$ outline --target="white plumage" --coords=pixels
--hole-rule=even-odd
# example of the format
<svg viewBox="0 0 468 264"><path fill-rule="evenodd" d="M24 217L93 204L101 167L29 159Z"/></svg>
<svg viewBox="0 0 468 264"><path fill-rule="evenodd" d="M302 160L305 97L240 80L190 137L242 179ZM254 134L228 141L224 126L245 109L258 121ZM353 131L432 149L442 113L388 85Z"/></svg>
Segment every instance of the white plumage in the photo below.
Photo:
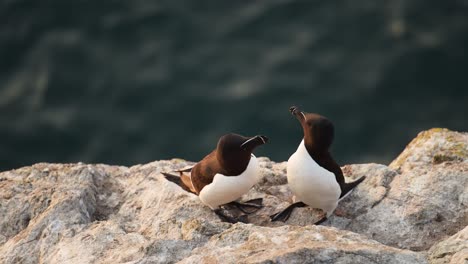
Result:
<svg viewBox="0 0 468 264"><path fill-rule="evenodd" d="M226 176L222 174L216 174L214 177L212 182L204 187L199 194L199 197L202 202L213 210L219 208L219 206L233 201L239 198L250 190L252 186L256 184L261 178L259 165L256 157L252 154L248 165L245 171L237 176Z"/></svg>
<svg viewBox="0 0 468 264"><path fill-rule="evenodd" d="M331 215L337 206L341 192L340 187L333 173L323 168L312 159L304 144L304 140L303 139L297 150L289 159L287 165L287 171L288 185L299 201L301 201L313 208L318 208L323 210L327 213L327 217Z"/></svg>

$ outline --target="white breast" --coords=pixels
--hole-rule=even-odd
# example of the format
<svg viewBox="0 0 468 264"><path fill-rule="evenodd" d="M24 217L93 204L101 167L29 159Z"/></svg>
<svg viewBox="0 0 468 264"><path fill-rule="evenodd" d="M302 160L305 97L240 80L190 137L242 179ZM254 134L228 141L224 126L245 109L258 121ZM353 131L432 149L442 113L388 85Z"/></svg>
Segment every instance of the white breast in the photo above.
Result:
<svg viewBox="0 0 468 264"><path fill-rule="evenodd" d="M312 207L321 209L330 214L333 212L337 205L341 191L339 186L333 173L321 167L312 159L304 145L304 141L302 141L297 150L289 159L287 165L287 169L288 185L299 200Z"/></svg>
<svg viewBox="0 0 468 264"><path fill-rule="evenodd" d="M216 209L221 205L231 202L239 198L244 194L248 192L252 186L256 184L260 180L261 176L259 172L259 166L256 157L252 155L246 170L238 176L225 176L221 174L216 174L214 177L213 182L203 188L199 194L200 200L212 209Z"/></svg>

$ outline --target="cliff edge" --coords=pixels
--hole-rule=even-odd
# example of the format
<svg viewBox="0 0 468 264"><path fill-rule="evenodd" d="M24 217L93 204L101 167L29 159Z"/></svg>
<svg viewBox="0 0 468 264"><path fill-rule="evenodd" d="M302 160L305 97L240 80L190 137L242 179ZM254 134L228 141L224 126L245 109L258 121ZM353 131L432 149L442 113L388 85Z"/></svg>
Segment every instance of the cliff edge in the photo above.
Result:
<svg viewBox="0 0 468 264"><path fill-rule="evenodd" d="M365 174L368 178L350 195L341 202L334 215L321 226L312 225L321 215L317 209L297 208L286 223L270 222L269 215L286 207L291 201L291 194L286 183L286 162L276 163L266 158L259 158L263 178L242 200L263 197L265 207L249 217L250 224L230 224L221 222L213 212L199 201L198 197L165 180L160 172L183 168L193 163L180 159L166 160L130 167L82 164L50 164L44 163L0 173L0 263L175 263L305 263L464 263L468 262L468 133L459 133L444 129L432 129L420 133L389 166L378 164L355 164L342 167L348 182Z"/></svg>

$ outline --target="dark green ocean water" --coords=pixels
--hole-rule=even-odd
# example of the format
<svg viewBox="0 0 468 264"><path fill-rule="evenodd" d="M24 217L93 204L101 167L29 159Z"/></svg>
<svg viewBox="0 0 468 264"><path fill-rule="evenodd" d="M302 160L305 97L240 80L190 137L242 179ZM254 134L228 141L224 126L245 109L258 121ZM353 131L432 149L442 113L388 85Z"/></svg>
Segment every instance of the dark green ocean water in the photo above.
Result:
<svg viewBox="0 0 468 264"><path fill-rule="evenodd" d="M87 162L129 165L176 157L196 161L213 149L219 136L231 131L246 135L265 134L271 141L256 153L278 161L286 161L301 140L301 130L298 123L288 112L289 105L299 105L306 111L320 113L330 118L335 124L336 138L332 151L340 164L373 162L386 163L391 161L419 131L434 127L446 127L454 130L468 131L468 1L381 1L369 0L347 1L78 1L36 1L2 0L0 4L0 171L40 162Z"/></svg>

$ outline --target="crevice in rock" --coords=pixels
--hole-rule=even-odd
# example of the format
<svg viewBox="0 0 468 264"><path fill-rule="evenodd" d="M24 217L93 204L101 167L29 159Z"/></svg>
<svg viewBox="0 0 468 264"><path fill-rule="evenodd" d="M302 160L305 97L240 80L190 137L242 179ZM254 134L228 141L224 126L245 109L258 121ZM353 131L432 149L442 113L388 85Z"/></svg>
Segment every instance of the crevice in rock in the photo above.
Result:
<svg viewBox="0 0 468 264"><path fill-rule="evenodd" d="M123 188L119 182L104 171L97 171L94 169L90 169L90 171L93 181L95 187L94 191L94 195L96 203L95 209L92 215L92 219L95 221L104 221L108 220L110 216L117 212L123 204L122 198ZM98 170L101 168L97 167L96 169Z"/></svg>
<svg viewBox="0 0 468 264"><path fill-rule="evenodd" d="M391 184L397 176L402 174L395 170L391 170L388 174L386 178L389 179L382 182L382 185L385 189L385 193L380 200L377 201L373 203L370 207L370 209L372 209L378 205L384 200L387 198L391 190ZM386 167L389 169L391 168Z"/></svg>
<svg viewBox="0 0 468 264"><path fill-rule="evenodd" d="M27 228L31 220L31 216L29 214L25 214L21 216L20 221L21 223L20 224L23 228L21 229Z"/></svg>
<svg viewBox="0 0 468 264"><path fill-rule="evenodd" d="M375 207L381 203L384 199L386 199L390 191L390 187L388 187L384 186L386 190L385 194L383 195L381 199L373 203L370 207L370 209L374 208Z"/></svg>

